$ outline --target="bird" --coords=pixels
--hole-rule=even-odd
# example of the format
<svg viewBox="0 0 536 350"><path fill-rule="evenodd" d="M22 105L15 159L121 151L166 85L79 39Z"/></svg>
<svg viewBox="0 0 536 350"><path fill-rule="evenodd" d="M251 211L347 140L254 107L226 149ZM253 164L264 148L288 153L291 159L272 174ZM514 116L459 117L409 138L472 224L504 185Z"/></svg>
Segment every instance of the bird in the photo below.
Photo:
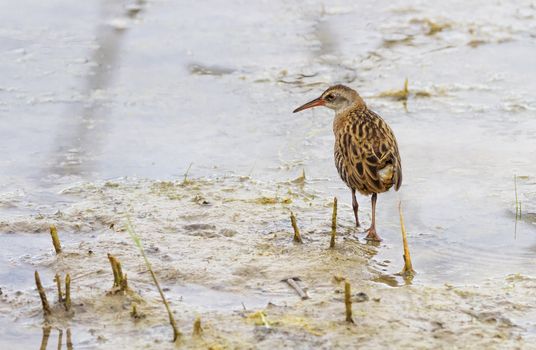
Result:
<svg viewBox="0 0 536 350"><path fill-rule="evenodd" d="M371 196L372 219L370 228L366 229L367 235L365 240L378 242L382 240L376 230L376 222L375 218L377 195L393 188L398 191L402 183L402 166L397 141L391 128L380 116L368 107L356 90L340 84L329 87L317 98L295 109L293 113L319 106L323 106L335 111L335 117L333 121L333 131L335 136L334 157L336 167L341 178L350 189L352 194L352 203L355 219L356 227L360 227L358 212L359 205L356 198L356 191L365 196Z"/></svg>

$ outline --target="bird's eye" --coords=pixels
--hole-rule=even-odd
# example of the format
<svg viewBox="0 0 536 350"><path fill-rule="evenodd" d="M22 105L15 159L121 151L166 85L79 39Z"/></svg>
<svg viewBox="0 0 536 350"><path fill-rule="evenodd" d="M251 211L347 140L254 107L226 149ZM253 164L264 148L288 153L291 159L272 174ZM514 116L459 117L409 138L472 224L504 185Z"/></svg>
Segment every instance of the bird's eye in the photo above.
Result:
<svg viewBox="0 0 536 350"><path fill-rule="evenodd" d="M335 98L336 97L332 94L328 94L325 98L328 102L330 102L334 100Z"/></svg>

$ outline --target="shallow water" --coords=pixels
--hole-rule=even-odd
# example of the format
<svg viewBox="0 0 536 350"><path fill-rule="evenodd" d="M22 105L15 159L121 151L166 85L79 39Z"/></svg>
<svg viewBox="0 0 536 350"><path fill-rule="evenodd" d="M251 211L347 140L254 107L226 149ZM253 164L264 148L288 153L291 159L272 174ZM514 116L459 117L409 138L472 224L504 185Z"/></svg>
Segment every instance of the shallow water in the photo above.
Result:
<svg viewBox="0 0 536 350"><path fill-rule="evenodd" d="M390 123L397 137L402 156L405 181L399 193L380 194L378 208L379 233L385 239L371 264L389 274L399 271L401 248L397 203L401 200L417 275L414 285L473 284L517 273L532 275L536 256L536 165L536 79L536 5L531 1L483 3L478 1L416 1L409 7L401 1L378 4L374 1L317 3L309 0L293 4L239 1L184 5L173 1L105 2L72 3L62 0L42 2L29 0L18 3L0 3L3 26L0 30L0 151L0 213L5 219L50 214L77 201L60 194L62 189L82 181L95 181L125 176L155 179L179 179L190 166L189 177L218 177L231 174L246 175L269 184L296 178L305 168L307 187L325 198L339 197L341 226L351 226L350 194L336 174L332 152L331 111L315 110L293 115L291 110L318 95L332 83L345 83L358 89L369 105ZM16 282L9 273L9 260L49 247L45 233L29 237L15 232L31 244L1 254L0 286L12 282L21 288L31 285L32 277ZM407 103L379 96L384 91L401 89L407 77L411 94ZM522 208L521 220L515 220L514 175ZM369 222L369 198L360 197L361 217Z"/></svg>

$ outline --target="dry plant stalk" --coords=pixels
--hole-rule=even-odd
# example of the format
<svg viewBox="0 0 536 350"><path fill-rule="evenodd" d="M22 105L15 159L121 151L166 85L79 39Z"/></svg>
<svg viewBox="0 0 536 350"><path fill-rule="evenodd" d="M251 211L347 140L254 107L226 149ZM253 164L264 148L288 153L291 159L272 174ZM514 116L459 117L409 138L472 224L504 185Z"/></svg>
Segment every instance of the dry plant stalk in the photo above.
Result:
<svg viewBox="0 0 536 350"><path fill-rule="evenodd" d="M195 319L193 327L193 336L201 336L201 335L203 331L201 324L201 319L199 316Z"/></svg>
<svg viewBox="0 0 536 350"><path fill-rule="evenodd" d="M136 319L139 318L139 313L138 315L136 304L132 304L131 314L130 312L131 317Z"/></svg>
<svg viewBox="0 0 536 350"><path fill-rule="evenodd" d="M401 230L403 242L403 246L404 252L403 256L404 262L404 266L400 274L405 277L411 278L416 274L412 266L409 248L407 240L407 235L404 223L404 220L402 212L402 206L400 201L399 203L399 211Z"/></svg>
<svg viewBox="0 0 536 350"><path fill-rule="evenodd" d="M51 310L49 304L47 300L46 294L41 282L39 274L36 270L35 272L35 280L38 292L42 303L43 313L45 317L51 314Z"/></svg>
<svg viewBox="0 0 536 350"><path fill-rule="evenodd" d="M61 286L61 280L59 274L56 274L55 277L55 281L57 286L58 298L58 302L61 303L63 302L63 296Z"/></svg>
<svg viewBox="0 0 536 350"><path fill-rule="evenodd" d="M293 241L297 243L303 243L299 229L297 225L297 223L295 215L294 215L292 211L290 216L292 228L293 226L294 234Z"/></svg>
<svg viewBox="0 0 536 350"><path fill-rule="evenodd" d="M337 225L337 199L338 198L334 197L333 206L332 218L331 231L331 235L330 248L335 248L336 231Z"/></svg>
<svg viewBox="0 0 536 350"><path fill-rule="evenodd" d="M51 234L53 244L56 254L60 254L62 251L62 250L56 227L54 226L56 225L50 225L50 236Z"/></svg>
<svg viewBox="0 0 536 350"><path fill-rule="evenodd" d="M379 97L390 97L395 99L399 101L407 101L409 96L409 94L408 79L406 78L404 82L404 86L403 89L399 90L392 90L380 93Z"/></svg>
<svg viewBox="0 0 536 350"><path fill-rule="evenodd" d="M154 283L161 297L163 303L165 307L168 314L169 322L172 328L173 332L173 342L176 342L182 335L177 326L172 312L166 298L153 270L151 265L146 255L139 237L135 232L132 226L129 218L127 218L126 228L134 242L139 249L147 268L150 273Z"/></svg>
<svg viewBox="0 0 536 350"><path fill-rule="evenodd" d="M65 295L64 306L66 311L69 311L71 307L71 300L70 285L71 281L70 274L66 274L65 281L65 291L66 289Z"/></svg>
<svg viewBox="0 0 536 350"><path fill-rule="evenodd" d="M354 321L352 317L352 311L351 290L351 286L349 282L345 280L345 294L344 298L345 302L346 318L346 322L353 323L354 323Z"/></svg>
<svg viewBox="0 0 536 350"><path fill-rule="evenodd" d="M128 282L126 274L123 274L121 264L115 257L108 253L108 258L111 265L114 278L113 290L112 293L116 293L122 291L128 291Z"/></svg>

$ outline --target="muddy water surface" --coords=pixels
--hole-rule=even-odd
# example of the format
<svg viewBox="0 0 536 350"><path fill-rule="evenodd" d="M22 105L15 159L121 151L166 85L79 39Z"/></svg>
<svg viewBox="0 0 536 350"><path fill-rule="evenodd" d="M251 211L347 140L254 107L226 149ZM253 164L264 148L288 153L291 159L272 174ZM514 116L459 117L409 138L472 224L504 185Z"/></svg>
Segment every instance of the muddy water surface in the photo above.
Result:
<svg viewBox="0 0 536 350"><path fill-rule="evenodd" d="M331 293L341 287L330 278L341 273L372 295L379 294L409 305L425 299L433 311L407 314L408 321L398 319L405 309L396 303L362 304L367 310L360 314L371 336L382 321L391 326L391 341L402 342L402 327L441 333L435 346L444 346L464 330L472 343L478 338L509 339L514 347L535 336L536 314L530 298L536 260L536 79L536 5L530 1L502 3L418 1L409 6L401 2L255 3L237 1L206 4L182 4L171 1L91 2L75 5L62 0L43 2L29 0L18 4L2 3L3 23L0 33L0 151L0 225L3 250L0 254L0 286L4 296L2 325L3 343L10 345L16 334L28 334L39 346L41 317L32 274L38 268L53 297L53 274L69 272L80 276L78 294L84 301L71 325L62 318L61 328L78 329L75 345L111 347L115 344L108 331L95 326L103 309L115 303L94 298L110 289L106 253L122 254L138 292L149 294L145 330L137 347L168 336L164 318L144 267L129 238L120 234L125 214L132 215L148 247L181 321L190 326L197 313L213 321L207 332L208 342L231 346L305 344L330 347L356 338L351 329L329 335L316 333L336 328L330 311L340 302ZM405 173L401 192L380 195L378 209L379 232L385 240L378 248L359 243L364 233L353 230L349 191L339 179L332 161L331 111L317 109L292 116L291 110L318 95L332 83L345 83L357 89L370 106L389 122L398 138ZM278 281L290 272L287 266L273 264L274 257L312 268L317 274L295 273L313 286L318 314L306 316L292 291ZM397 203L402 201L417 276L412 287L392 288L405 282L392 274L401 270L401 247ZM271 302L290 308L271 310L281 328L291 327L291 339L262 333L246 316ZM330 200L339 197L340 257L323 256L324 239L329 231ZM297 249L288 242L288 210L296 211L303 230L310 233L309 248ZM56 223L72 255L56 261L46 232L49 223ZM125 337L133 331L127 309L117 331ZM197 187L181 187L182 176L190 166L189 179L206 179ZM410 84L406 100L389 97L389 92L402 89L406 78ZM369 224L369 198L360 198L363 219ZM233 336L253 330L255 334L240 343ZM307 177L303 187L291 182L304 171ZM516 221L515 175L521 215ZM433 341L416 336L412 340L429 347ZM369 345L382 345L381 340L361 339ZM222 246L234 253L216 254ZM172 180L164 188L158 180ZM376 319L367 312L383 315Z"/></svg>

